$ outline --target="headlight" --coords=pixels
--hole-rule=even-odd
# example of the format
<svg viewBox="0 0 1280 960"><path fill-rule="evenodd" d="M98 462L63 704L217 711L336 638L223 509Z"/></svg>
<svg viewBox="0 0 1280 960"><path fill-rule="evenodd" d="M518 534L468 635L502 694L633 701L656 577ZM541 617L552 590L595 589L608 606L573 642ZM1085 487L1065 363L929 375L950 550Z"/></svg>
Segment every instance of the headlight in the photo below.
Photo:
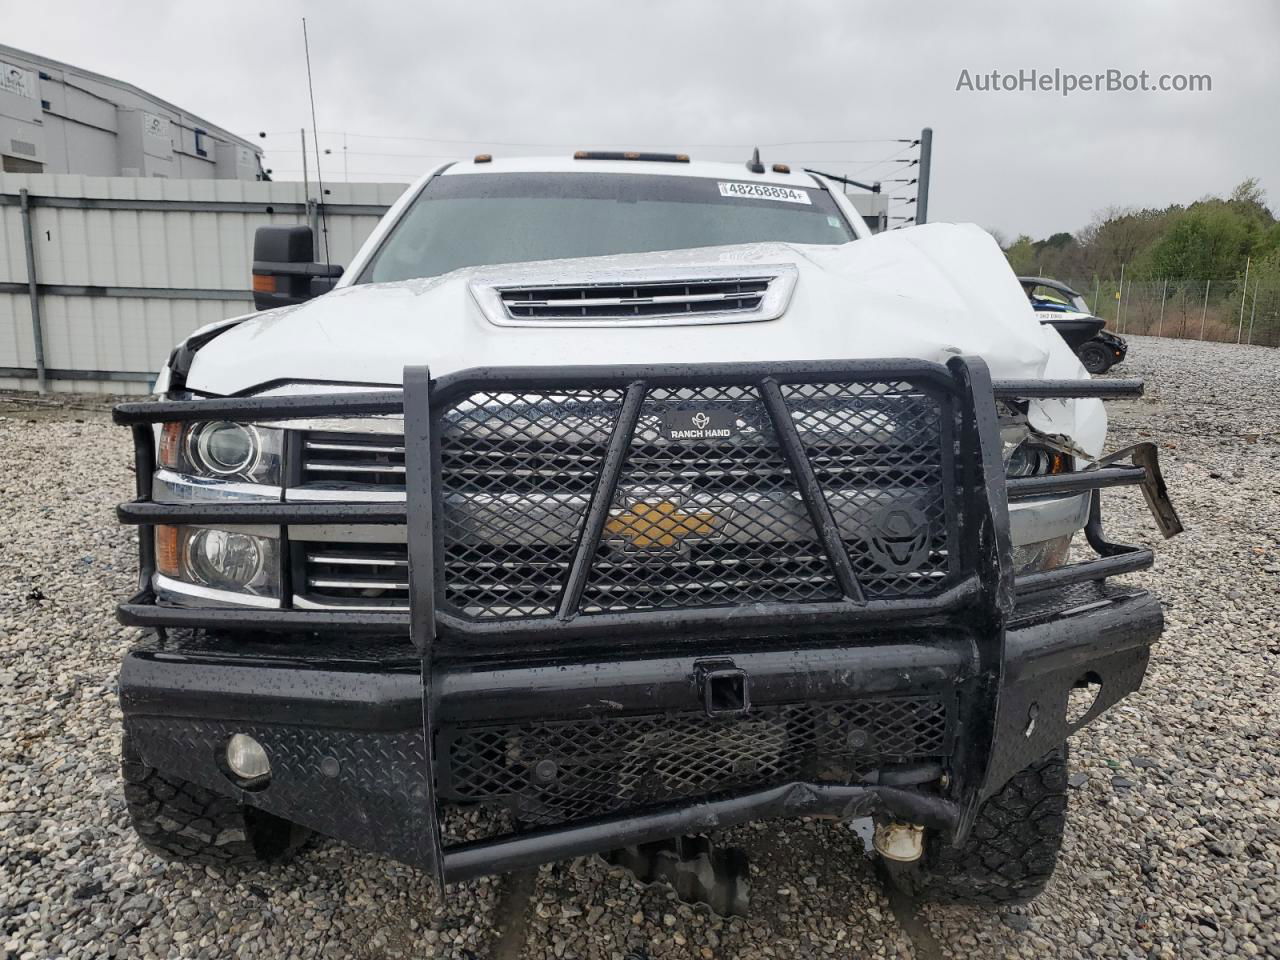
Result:
<svg viewBox="0 0 1280 960"><path fill-rule="evenodd" d="M1071 468L1068 456L1057 450L1031 440L1025 440L1012 450L1006 461L1006 472L1008 477L1026 477L1062 473Z"/></svg>
<svg viewBox="0 0 1280 960"><path fill-rule="evenodd" d="M278 540L232 530L158 525L155 529L157 571L166 577L216 590L276 598L280 595Z"/></svg>
<svg viewBox="0 0 1280 960"><path fill-rule="evenodd" d="M214 474L233 475L252 471L261 453L261 443L254 428L245 425L227 422L215 422L200 426L188 442L192 444L196 461Z"/></svg>
<svg viewBox="0 0 1280 960"><path fill-rule="evenodd" d="M273 485L280 485L283 444L283 431L279 429L225 421L188 423L167 423L163 426L159 448L159 465L185 474Z"/></svg>
<svg viewBox="0 0 1280 960"><path fill-rule="evenodd" d="M1069 471L1074 467L1070 456L1038 439L1024 423L1010 423L1002 418L1001 429L1002 453L1008 478L1017 478L1061 473Z"/></svg>

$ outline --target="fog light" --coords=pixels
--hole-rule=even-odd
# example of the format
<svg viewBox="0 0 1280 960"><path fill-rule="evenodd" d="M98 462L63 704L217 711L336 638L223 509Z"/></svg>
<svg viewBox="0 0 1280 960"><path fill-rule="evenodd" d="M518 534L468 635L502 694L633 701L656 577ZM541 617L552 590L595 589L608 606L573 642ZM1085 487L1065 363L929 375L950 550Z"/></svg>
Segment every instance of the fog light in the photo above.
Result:
<svg viewBox="0 0 1280 960"><path fill-rule="evenodd" d="M914 862L921 858L923 851L923 840L924 828L919 825L896 822L878 824L875 829L873 840L874 849L884 858L899 862Z"/></svg>
<svg viewBox="0 0 1280 960"><path fill-rule="evenodd" d="M1015 574L1019 575L1050 570L1064 565L1068 558L1073 536L1069 534L1064 536L1014 547L1014 566Z"/></svg>
<svg viewBox="0 0 1280 960"><path fill-rule="evenodd" d="M269 762L265 749L253 738L244 734L234 734L228 742L226 749L226 762L231 773L244 780L257 780L269 776L270 772Z"/></svg>
<svg viewBox="0 0 1280 960"><path fill-rule="evenodd" d="M206 529L196 531L191 537L188 547L188 555L190 570L198 580L209 586L226 589L242 589L254 581L263 570L263 554L258 537L231 531Z"/></svg>

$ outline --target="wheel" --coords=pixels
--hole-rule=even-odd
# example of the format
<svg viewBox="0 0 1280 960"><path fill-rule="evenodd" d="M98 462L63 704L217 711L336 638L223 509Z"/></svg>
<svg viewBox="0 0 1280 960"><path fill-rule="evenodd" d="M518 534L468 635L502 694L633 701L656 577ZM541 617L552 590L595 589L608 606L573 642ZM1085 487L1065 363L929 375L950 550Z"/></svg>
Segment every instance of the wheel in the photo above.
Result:
<svg viewBox="0 0 1280 960"><path fill-rule="evenodd" d="M967 841L958 849L944 844L936 834L927 835L923 857L914 863L883 861L890 880L897 888L914 897L952 903L997 904L1024 902L1040 894L1053 874L1064 833L1067 807L1068 769L1066 743L1015 775L1000 791L983 803Z"/></svg>
<svg viewBox="0 0 1280 960"><path fill-rule="evenodd" d="M1078 356L1087 371L1092 375L1098 375L1106 372L1113 364L1113 356L1106 346L1094 340L1082 344L1078 351Z"/></svg>
<svg viewBox="0 0 1280 960"><path fill-rule="evenodd" d="M310 832L303 827L144 764L125 735L122 744L122 770L126 805L135 832L149 850L171 861L220 866L248 866L287 859L305 843Z"/></svg>

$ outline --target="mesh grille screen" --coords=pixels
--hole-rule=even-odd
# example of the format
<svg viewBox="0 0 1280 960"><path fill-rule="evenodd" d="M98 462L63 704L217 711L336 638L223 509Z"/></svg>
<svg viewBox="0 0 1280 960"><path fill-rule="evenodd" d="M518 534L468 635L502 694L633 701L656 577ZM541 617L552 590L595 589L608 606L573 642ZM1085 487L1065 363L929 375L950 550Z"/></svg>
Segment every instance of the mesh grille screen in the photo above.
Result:
<svg viewBox="0 0 1280 960"><path fill-rule="evenodd" d="M765 410L754 389L719 387L687 390L655 390L647 397L620 478L610 517L584 596L584 612L723 605L763 601L798 601L839 598L835 581ZM727 440L666 440L663 425L690 411L700 411L736 434Z"/></svg>
<svg viewBox="0 0 1280 960"><path fill-rule="evenodd" d="M553 612L580 534L582 522L614 424L619 414L622 395L620 390L594 390L565 395L478 393L445 412L441 446L445 601L476 618L547 615Z"/></svg>
<svg viewBox="0 0 1280 960"><path fill-rule="evenodd" d="M585 584L580 612L593 613L839 600L840 591L758 390L750 385L652 388L645 397ZM476 393L444 411L440 426L444 603L473 620L549 616L556 609L624 398L621 388L552 393ZM783 385L784 399L864 592L869 599L924 596L943 588L953 567L949 545L953 476L949 406L905 381Z"/></svg>
<svg viewBox="0 0 1280 960"><path fill-rule="evenodd" d="M717 720L700 713L639 716L465 728L450 732L441 752L448 769L447 799L458 801L501 801L510 805L519 820L530 825L555 823L740 788L764 786L800 778L847 783L853 771L882 762L944 756L948 752L946 704L941 700L921 698L779 705L759 708L744 718Z"/></svg>
<svg viewBox="0 0 1280 960"><path fill-rule="evenodd" d="M949 518L945 492L942 408L937 401L916 391L908 382L885 383L808 384L783 386L782 392L844 542L856 576L868 598L930 594L944 580L950 568L947 531Z"/></svg>

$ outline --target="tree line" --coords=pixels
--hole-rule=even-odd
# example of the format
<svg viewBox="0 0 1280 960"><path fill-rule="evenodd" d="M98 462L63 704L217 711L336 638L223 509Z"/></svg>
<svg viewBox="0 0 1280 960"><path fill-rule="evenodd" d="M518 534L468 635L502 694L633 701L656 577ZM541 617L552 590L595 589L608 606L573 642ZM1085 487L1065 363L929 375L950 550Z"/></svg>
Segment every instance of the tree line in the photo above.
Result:
<svg viewBox="0 0 1280 960"><path fill-rule="evenodd" d="M1137 296L1162 301L1175 293L1189 303L1201 297L1212 311L1216 305L1225 325L1231 318L1225 304L1233 298L1247 307L1240 313L1266 330L1268 342L1280 335L1280 222L1266 203L1266 195L1257 178L1248 178L1224 197L1209 195L1187 205L1177 204L1162 208L1111 207L1096 213L1090 223L1075 233L1059 232L1039 240L1023 234L1010 242L993 231L1015 274L1045 276L1071 283L1087 295L1103 290L1098 310L1112 320L1112 311L1120 313L1123 290L1136 282ZM1124 289L1117 284L1123 269Z"/></svg>
<svg viewBox="0 0 1280 960"><path fill-rule="evenodd" d="M1025 234L1001 245L1015 273L1058 277L1115 279L1123 266L1127 277L1181 281L1242 277L1248 260L1280 268L1280 223L1267 205L1265 193L1256 178L1249 178L1235 187L1228 197L1207 196L1188 205L1175 204L1162 209L1111 207L1096 213L1090 223L1076 233L1060 232L1038 241Z"/></svg>

